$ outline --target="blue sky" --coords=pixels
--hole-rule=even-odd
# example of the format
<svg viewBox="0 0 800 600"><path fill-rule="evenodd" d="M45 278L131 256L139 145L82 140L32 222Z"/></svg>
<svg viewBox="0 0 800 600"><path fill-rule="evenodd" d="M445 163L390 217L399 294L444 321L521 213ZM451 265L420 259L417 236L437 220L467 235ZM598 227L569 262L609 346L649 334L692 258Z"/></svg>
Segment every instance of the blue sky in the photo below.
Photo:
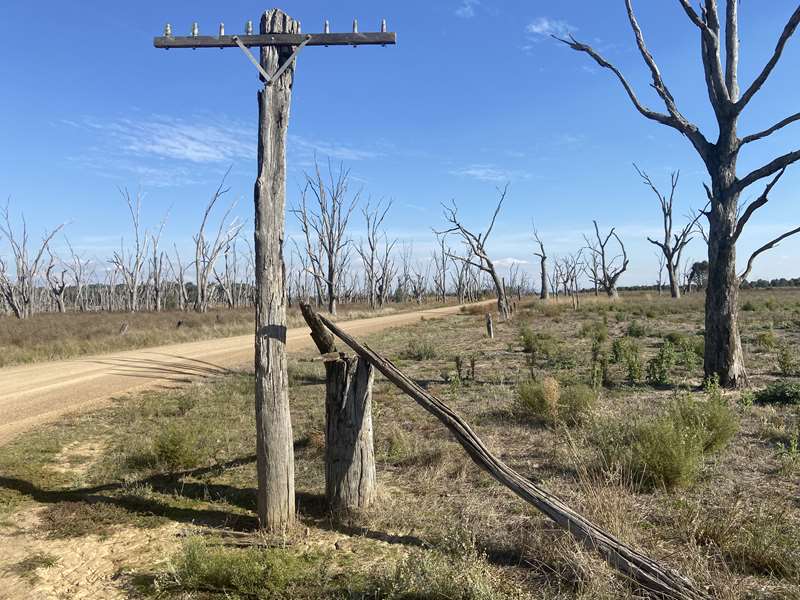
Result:
<svg viewBox="0 0 800 600"><path fill-rule="evenodd" d="M314 155L344 161L368 196L395 200L389 227L395 236L414 243L417 254L428 254L433 239L429 228L443 225L439 203L455 198L468 222L480 228L495 204L497 186L510 182L508 201L493 233L492 256L532 262L531 219L554 254L576 250L596 217L602 226L616 225L633 259L623 285L653 281L656 257L645 235L659 235L660 209L631 166L633 160L665 187L674 168L682 173L676 212L703 205L704 167L686 140L674 131L639 117L610 73L599 69L587 58L550 39L548 34L570 32L596 47L621 68L651 106L663 110L649 86L648 73L637 52L622 0L578 1L407 0L400 2L335 1L286 1L280 6L313 33L329 18L333 31L348 31L355 16L362 31L378 29L381 17L399 34L397 47L307 48L302 52L296 77L290 128L288 198L291 204ZM126 208L116 188L144 189L144 223L154 227L171 208L165 236L185 246L219 177L231 166L231 198L240 198L236 212L252 223L258 79L254 69L239 50L156 51L151 40L170 21L176 34L187 35L192 21L199 21L201 33L214 33L223 20L229 33L241 31L247 18L257 21L264 4L247 1L172 0L129 3L4 0L0 11L5 33L0 44L0 197L10 197L14 214L24 210L32 233L66 220L73 245L98 258L107 257L127 232ZM716 133L698 60L698 34L676 2L634 2L648 42L682 111L713 139ZM767 3L741 3L742 61L740 79L745 86L767 59L796 1L772 0ZM790 43L780 65L741 121L742 134L762 129L799 109L800 37ZM794 166L773 192L771 202L752 219L740 243L740 262L759 244L798 224L800 166ZM764 141L751 144L739 163L742 173L798 146L799 123ZM788 241L758 261L751 277L798 276L799 241ZM703 259L704 248L695 241L687 255ZM291 216L286 220L290 233L298 230ZM752 188L746 197L757 197L762 188ZM356 218L354 238L362 226Z"/></svg>

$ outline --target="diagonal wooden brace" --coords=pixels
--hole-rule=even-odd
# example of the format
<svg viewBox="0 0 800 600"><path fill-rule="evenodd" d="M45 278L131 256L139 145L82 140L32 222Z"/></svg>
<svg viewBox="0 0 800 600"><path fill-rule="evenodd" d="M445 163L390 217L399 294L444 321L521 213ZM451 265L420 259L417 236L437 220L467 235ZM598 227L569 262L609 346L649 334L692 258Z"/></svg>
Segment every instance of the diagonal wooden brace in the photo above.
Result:
<svg viewBox="0 0 800 600"><path fill-rule="evenodd" d="M294 50L291 55L275 73L271 78L249 49L238 36L233 36L232 39L254 65L257 69L265 82L265 85L270 86L273 82L278 80L283 73L292 65L301 49L307 45L312 38L312 35L307 35L304 41L299 44Z"/></svg>

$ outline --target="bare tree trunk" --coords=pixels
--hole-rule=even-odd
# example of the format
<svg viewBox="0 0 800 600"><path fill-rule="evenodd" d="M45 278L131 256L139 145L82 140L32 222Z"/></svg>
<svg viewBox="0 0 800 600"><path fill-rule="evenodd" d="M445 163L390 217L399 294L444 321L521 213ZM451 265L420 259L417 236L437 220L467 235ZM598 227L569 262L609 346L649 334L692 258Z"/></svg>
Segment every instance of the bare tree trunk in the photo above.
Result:
<svg viewBox="0 0 800 600"><path fill-rule="evenodd" d="M709 267L705 306L705 345L704 368L706 375L718 374L720 382L723 386L732 387L747 385L747 380L739 331L737 322L738 314L738 296L740 280L736 272L736 253L734 233L737 221L738 194L731 194L713 204L709 216L709 232L708 247ZM715 195L721 193L714 189Z"/></svg>
<svg viewBox="0 0 800 600"><path fill-rule="evenodd" d="M670 288L671 297L676 299L681 297L680 284L678 276L676 272L676 267L669 260L668 262L667 269Z"/></svg>
<svg viewBox="0 0 800 600"><path fill-rule="evenodd" d="M257 290L255 352L256 394L255 398L258 490L258 514L261 527L272 532L281 532L292 526L295 520L293 440L288 395L288 381L286 355L286 304L283 255L285 208L285 150L294 70L293 65L276 81L258 93L259 114L258 177L255 186L255 242ZM298 33L300 28L298 23L279 10L273 9L262 15L260 33ZM290 55L292 47L261 47L261 64L268 73L273 74Z"/></svg>

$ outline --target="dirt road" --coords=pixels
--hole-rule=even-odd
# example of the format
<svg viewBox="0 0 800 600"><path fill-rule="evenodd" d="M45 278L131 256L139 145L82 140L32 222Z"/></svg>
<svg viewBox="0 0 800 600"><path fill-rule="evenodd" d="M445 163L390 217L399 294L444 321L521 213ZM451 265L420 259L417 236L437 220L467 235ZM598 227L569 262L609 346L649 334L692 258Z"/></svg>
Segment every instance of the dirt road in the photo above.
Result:
<svg viewBox="0 0 800 600"><path fill-rule="evenodd" d="M224 373L229 369L251 365L253 360L253 337L247 335L236 337L195 342L0 369L0 444L6 443L17 434L68 412L96 407L115 396L161 385L181 383L205 376ZM459 306L441 308L349 321L344 324L345 330L360 335L415 322L423 318L435 318L458 312ZM312 345L307 328L288 329L287 342L289 352Z"/></svg>

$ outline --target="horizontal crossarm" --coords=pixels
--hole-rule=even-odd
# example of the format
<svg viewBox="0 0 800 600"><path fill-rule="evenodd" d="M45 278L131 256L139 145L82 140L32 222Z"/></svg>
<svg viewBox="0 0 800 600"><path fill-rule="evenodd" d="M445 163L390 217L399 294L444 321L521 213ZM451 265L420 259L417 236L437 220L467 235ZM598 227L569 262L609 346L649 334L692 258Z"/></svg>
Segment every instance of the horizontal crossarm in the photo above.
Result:
<svg viewBox="0 0 800 600"><path fill-rule="evenodd" d="M291 34L284 34L201 36L168 37L162 36L154 38L154 47L159 48L214 48L237 47L236 38L246 47L278 46L295 46L307 41L307 46L347 46L370 45L396 45L396 32L353 32L351 33Z"/></svg>

